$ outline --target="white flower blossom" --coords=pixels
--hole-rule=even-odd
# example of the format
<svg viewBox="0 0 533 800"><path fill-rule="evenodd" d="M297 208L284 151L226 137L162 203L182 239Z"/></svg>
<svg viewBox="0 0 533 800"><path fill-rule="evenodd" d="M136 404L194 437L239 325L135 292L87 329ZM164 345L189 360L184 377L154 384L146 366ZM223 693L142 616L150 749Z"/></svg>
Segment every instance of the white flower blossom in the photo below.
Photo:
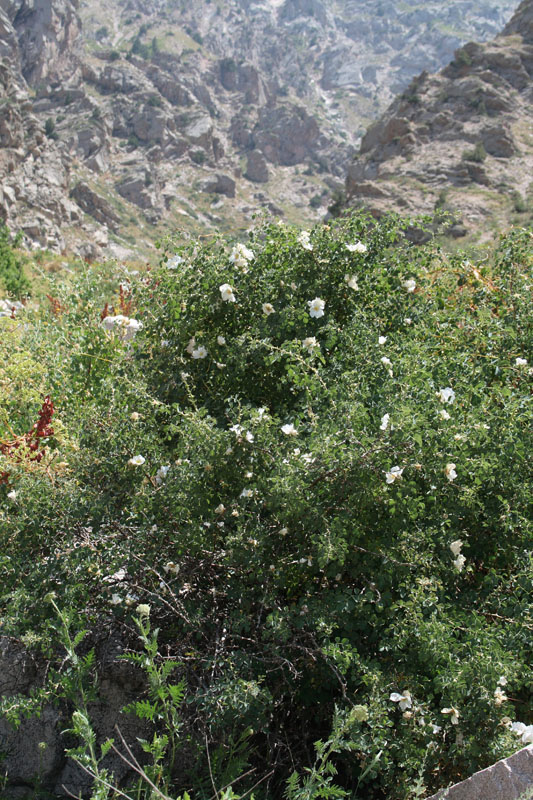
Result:
<svg viewBox="0 0 533 800"><path fill-rule="evenodd" d="M466 564L466 559L464 555L462 554L458 554L456 558L453 562L454 566L458 572L462 572L465 562Z"/></svg>
<svg viewBox="0 0 533 800"><path fill-rule="evenodd" d="M11 501L15 502L17 498L17 492L14 490L10 490L12 491L8 492L7 496Z"/></svg>
<svg viewBox="0 0 533 800"><path fill-rule="evenodd" d="M408 293L412 293L415 291L416 287L416 281L412 278L411 278L402 282L402 286L406 289Z"/></svg>
<svg viewBox="0 0 533 800"><path fill-rule="evenodd" d="M249 431L247 431L245 435L245 440L249 442L249 443L253 443L254 439L254 435Z"/></svg>
<svg viewBox="0 0 533 800"><path fill-rule="evenodd" d="M380 430L385 431L386 431L389 425L390 420L390 416L387 412L385 415L383 415L381 419Z"/></svg>
<svg viewBox="0 0 533 800"><path fill-rule="evenodd" d="M367 252L367 246L359 241L354 242L356 243L350 244L346 244L346 249L351 252L363 253Z"/></svg>
<svg viewBox="0 0 533 800"><path fill-rule="evenodd" d="M523 744L529 744L533 743L533 725L526 726L524 723L519 722L515 722L511 724L511 729L516 735L520 736Z"/></svg>
<svg viewBox="0 0 533 800"><path fill-rule="evenodd" d="M195 337L192 337L189 341L185 351L191 355L192 355L193 351L194 350L196 345L196 341Z"/></svg>
<svg viewBox="0 0 533 800"><path fill-rule="evenodd" d="M518 366L527 366L527 359L521 357L517 357L515 360L515 365Z"/></svg>
<svg viewBox="0 0 533 800"><path fill-rule="evenodd" d="M494 692L494 701L496 706L499 706L509 699L502 689L498 686Z"/></svg>
<svg viewBox="0 0 533 800"><path fill-rule="evenodd" d="M437 397L442 403L451 404L455 401L455 394L454 390L450 387L446 387L439 390L436 394Z"/></svg>
<svg viewBox="0 0 533 800"><path fill-rule="evenodd" d="M353 289L354 291L358 291L359 287L357 281L357 276L353 275L345 274L344 279L349 288Z"/></svg>
<svg viewBox="0 0 533 800"><path fill-rule="evenodd" d="M310 337L306 337L302 342L302 347L307 350L308 354L312 354L314 349L319 346L316 338L314 336Z"/></svg>
<svg viewBox="0 0 533 800"><path fill-rule="evenodd" d="M207 349L202 345L193 350L191 354L192 358L195 359L202 359L206 357L207 355Z"/></svg>
<svg viewBox="0 0 533 800"><path fill-rule="evenodd" d="M504 676L500 676L497 682L499 686L506 686L508 682L507 678Z"/></svg>
<svg viewBox="0 0 533 800"><path fill-rule="evenodd" d="M263 303L262 308L263 313L268 316L271 314L275 313L275 310L272 304L268 303Z"/></svg>
<svg viewBox="0 0 533 800"><path fill-rule="evenodd" d="M165 573L166 572L170 572L174 574L178 574L179 572L179 565L172 561L168 561L164 566Z"/></svg>
<svg viewBox="0 0 533 800"><path fill-rule="evenodd" d="M317 298L307 302L310 309L309 313L311 317L316 318L321 318L324 314L325 301L317 297Z"/></svg>
<svg viewBox="0 0 533 800"><path fill-rule="evenodd" d="M431 724L432 732L435 735L439 733L442 730L442 726L437 725L435 724Z"/></svg>
<svg viewBox="0 0 533 800"><path fill-rule="evenodd" d="M176 254L171 258L167 261L166 265L167 269L172 270L173 270L177 269L180 264L183 263L184 259L180 255Z"/></svg>
<svg viewBox="0 0 533 800"><path fill-rule="evenodd" d="M440 417L445 420L449 420L451 418L449 413L444 409L442 409L438 412Z"/></svg>
<svg viewBox="0 0 533 800"><path fill-rule="evenodd" d="M253 493L253 490L251 489L246 488L244 489L243 489L240 495L241 498L247 498L252 497Z"/></svg>
<svg viewBox="0 0 533 800"><path fill-rule="evenodd" d="M457 725L459 721L460 714L458 710L453 707L448 708L442 708L441 713L445 715L450 715L450 720L453 725Z"/></svg>
<svg viewBox="0 0 533 800"><path fill-rule="evenodd" d="M255 258L254 252L243 244L239 243L233 247L229 260L246 273L249 262Z"/></svg>
<svg viewBox="0 0 533 800"><path fill-rule="evenodd" d="M223 514L226 510L225 506L221 503L215 509L215 513L218 514Z"/></svg>
<svg viewBox="0 0 533 800"><path fill-rule="evenodd" d="M310 240L310 235L309 231L302 231L297 238L298 243L305 249L309 251L313 251L313 246Z"/></svg>
<svg viewBox="0 0 533 800"><path fill-rule="evenodd" d="M217 337L217 343L219 346L223 346L226 344L226 340L224 336L220 335L218 336Z"/></svg>
<svg viewBox="0 0 533 800"><path fill-rule="evenodd" d="M221 297L224 302L237 302L232 288L229 284L226 283L219 286L219 290L221 294Z"/></svg>
<svg viewBox="0 0 533 800"><path fill-rule="evenodd" d="M239 436L241 435L243 430L242 426L238 424L235 424L229 428L229 430Z"/></svg>
<svg viewBox="0 0 533 800"><path fill-rule="evenodd" d="M444 471L447 478L450 482L454 481L457 477L457 473L455 469L456 465L455 464L450 462L450 463L446 464Z"/></svg>
<svg viewBox="0 0 533 800"><path fill-rule="evenodd" d="M295 436L299 433L298 432L297 430L292 423L287 423L282 426L281 429L284 434L290 436Z"/></svg>
<svg viewBox="0 0 533 800"><path fill-rule="evenodd" d="M378 337L378 344L380 345L384 345L387 341L387 337L382 335Z"/></svg>
<svg viewBox="0 0 533 800"><path fill-rule="evenodd" d="M111 332L117 330L119 337L124 341L129 341L133 339L138 331L142 330L143 324L138 320L121 315L115 316L107 316L102 321L102 326L107 330Z"/></svg>
<svg viewBox="0 0 533 800"><path fill-rule="evenodd" d="M450 543L449 547L453 555L456 556L460 553L463 545L463 541L461 540L455 540Z"/></svg>
<svg viewBox="0 0 533 800"><path fill-rule="evenodd" d="M157 484L161 485L166 478L168 473L170 469L170 465L164 465L159 468L156 473L155 479Z"/></svg>
<svg viewBox="0 0 533 800"><path fill-rule="evenodd" d="M400 480L402 478L402 474L405 469L398 466L393 466L389 472L385 471L386 479L386 484L393 484L396 480Z"/></svg>
<svg viewBox="0 0 533 800"><path fill-rule="evenodd" d="M412 700L410 692L408 690L404 690L401 694L394 692L390 694L389 700L396 703L399 703L399 709L403 712L412 707Z"/></svg>
<svg viewBox="0 0 533 800"><path fill-rule="evenodd" d="M392 366L392 362L391 361L388 357L384 356L380 359L382 364L386 366Z"/></svg>
<svg viewBox="0 0 533 800"><path fill-rule="evenodd" d="M139 466L144 464L145 462L145 458L141 455L136 455L128 460L128 464L135 466Z"/></svg>
<svg viewBox="0 0 533 800"><path fill-rule="evenodd" d="M110 601L112 605L117 605L121 604L122 600L122 599L119 594L114 593L111 597Z"/></svg>
<svg viewBox="0 0 533 800"><path fill-rule="evenodd" d="M405 318L404 319L404 323L407 325L411 325L412 323L412 319L409 317Z"/></svg>

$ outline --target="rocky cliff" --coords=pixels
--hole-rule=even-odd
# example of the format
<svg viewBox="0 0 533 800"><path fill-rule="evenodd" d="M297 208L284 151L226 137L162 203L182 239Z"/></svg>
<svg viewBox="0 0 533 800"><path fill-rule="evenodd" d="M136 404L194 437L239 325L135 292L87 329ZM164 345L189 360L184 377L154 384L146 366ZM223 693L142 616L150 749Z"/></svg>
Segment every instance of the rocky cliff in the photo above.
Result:
<svg viewBox="0 0 533 800"><path fill-rule="evenodd" d="M70 247L91 259L106 247L119 256L168 229L202 230L246 228L253 213L264 207L297 222L323 216L333 189L341 185L347 165L366 126L422 67L433 69L446 62L455 48L470 37L485 39L498 31L510 15L514 0L457 0L399 5L383 0L225 0L190 3L178 0L85 0L79 5L73 0L0 0L0 179L0 214L12 228L23 230L28 244L58 250Z"/></svg>
<svg viewBox="0 0 533 800"><path fill-rule="evenodd" d="M416 78L366 134L348 173L346 191L348 204L367 207L377 216L390 209L403 213L428 212L442 208L455 214L456 222L449 231L456 237L510 224L529 222L533 216L533 0L524 0L502 33L488 44L470 43L457 50L451 63L438 74L422 73Z"/></svg>

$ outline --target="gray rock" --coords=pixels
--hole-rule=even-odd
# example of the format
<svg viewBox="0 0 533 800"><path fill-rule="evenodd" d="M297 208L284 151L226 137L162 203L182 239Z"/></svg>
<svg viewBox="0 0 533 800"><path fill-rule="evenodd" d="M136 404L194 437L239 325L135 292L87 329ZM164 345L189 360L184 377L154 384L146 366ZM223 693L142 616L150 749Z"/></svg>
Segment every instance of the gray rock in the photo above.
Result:
<svg viewBox="0 0 533 800"><path fill-rule="evenodd" d="M203 192L223 194L224 195L231 198L235 197L235 193L236 185L235 180L228 176L223 174L217 173L204 180L200 183L200 187Z"/></svg>
<svg viewBox="0 0 533 800"><path fill-rule="evenodd" d="M492 766L475 774L465 781L443 790L431 796L428 800L523 800L533 789L533 745L530 745L511 756L498 762Z"/></svg>
<svg viewBox="0 0 533 800"><path fill-rule="evenodd" d="M262 153L258 150L254 150L248 154L247 159L246 170L244 176L253 182L262 183L269 181L269 172L267 163Z"/></svg>
<svg viewBox="0 0 533 800"><path fill-rule="evenodd" d="M80 181L71 192L71 196L78 204L82 210L89 214L97 221L108 226L111 229L117 231L120 220L118 216L114 211L110 203L99 195L84 182Z"/></svg>

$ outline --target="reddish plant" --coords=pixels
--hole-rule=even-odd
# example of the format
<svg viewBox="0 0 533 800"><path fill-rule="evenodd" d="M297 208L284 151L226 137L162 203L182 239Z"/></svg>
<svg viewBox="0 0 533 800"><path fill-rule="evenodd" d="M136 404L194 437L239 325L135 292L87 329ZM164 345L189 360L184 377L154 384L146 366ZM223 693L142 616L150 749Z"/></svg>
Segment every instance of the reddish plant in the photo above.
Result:
<svg viewBox="0 0 533 800"><path fill-rule="evenodd" d="M44 400L37 420L28 432L10 441L4 442L0 442L0 453L4 455L12 455L23 446L25 451L29 451L29 456L25 452L20 458L27 457L30 461L39 462L43 459L44 452L42 449L42 439L52 436L55 432L50 423L54 412L54 407L50 396L46 396ZM0 483L8 483L9 472L0 472Z"/></svg>

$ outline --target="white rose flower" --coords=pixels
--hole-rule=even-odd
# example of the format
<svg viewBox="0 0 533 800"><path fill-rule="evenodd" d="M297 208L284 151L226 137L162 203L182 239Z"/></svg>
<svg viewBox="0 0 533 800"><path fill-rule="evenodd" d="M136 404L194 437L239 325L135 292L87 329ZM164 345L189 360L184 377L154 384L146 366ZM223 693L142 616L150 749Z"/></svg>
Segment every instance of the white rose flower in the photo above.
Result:
<svg viewBox="0 0 533 800"><path fill-rule="evenodd" d="M359 287L357 281L357 276L353 275L346 274L344 278L345 282L347 283L348 287L354 290L354 291L358 291Z"/></svg>
<svg viewBox="0 0 533 800"><path fill-rule="evenodd" d="M453 463L448 463L445 468L444 471L447 478L450 482L455 480L457 477L457 473L455 469L456 465Z"/></svg>
<svg viewBox="0 0 533 800"><path fill-rule="evenodd" d="M508 682L507 678L504 676L500 676L497 682L499 686L506 686Z"/></svg>
<svg viewBox="0 0 533 800"><path fill-rule="evenodd" d="M499 706L503 704L503 702L507 701L508 699L506 695L499 685L495 690L494 693L494 701L496 706Z"/></svg>
<svg viewBox="0 0 533 800"><path fill-rule="evenodd" d="M174 574L178 574L179 572L179 565L172 561L168 561L164 566L165 573L166 572L170 572Z"/></svg>
<svg viewBox="0 0 533 800"><path fill-rule="evenodd" d="M390 420L390 416L387 412L381 419L380 430L385 431L386 431L389 425Z"/></svg>
<svg viewBox="0 0 533 800"><path fill-rule="evenodd" d="M459 721L460 714L458 710L453 707L449 708L442 708L441 713L445 715L450 715L450 720L453 725L457 725Z"/></svg>
<svg viewBox="0 0 533 800"><path fill-rule="evenodd" d="M223 514L226 510L225 506L221 503L215 509L215 513L218 514Z"/></svg>
<svg viewBox="0 0 533 800"><path fill-rule="evenodd" d="M11 501L15 502L17 498L17 492L14 490L10 490L12 491L8 492L7 496Z"/></svg>
<svg viewBox="0 0 533 800"><path fill-rule="evenodd" d="M275 313L275 310L271 303L263 303L262 308L263 313L268 316L269 315Z"/></svg>
<svg viewBox="0 0 533 800"><path fill-rule="evenodd" d="M460 553L463 545L463 541L461 540L454 540L454 541L450 543L449 547L453 555L456 556Z"/></svg>
<svg viewBox="0 0 533 800"><path fill-rule="evenodd" d="M298 243L305 249L309 251L313 251L313 246L310 240L310 235L309 231L302 231L297 238Z"/></svg>
<svg viewBox="0 0 533 800"><path fill-rule="evenodd" d="M466 559L464 555L460 554L458 554L456 558L453 562L454 566L458 572L462 572L465 562L466 564Z"/></svg>
<svg viewBox="0 0 533 800"><path fill-rule="evenodd" d="M312 354L314 349L318 347L318 343L316 337L306 337L302 342L302 347L307 350L308 354Z"/></svg>
<svg viewBox="0 0 533 800"><path fill-rule="evenodd" d="M444 409L442 409L438 411L440 417L445 420L449 420L450 418L450 414Z"/></svg>
<svg viewBox="0 0 533 800"><path fill-rule="evenodd" d="M171 258L167 261L166 265L167 269L172 270L173 270L177 269L180 264L183 263L184 259L180 256L177 254Z"/></svg>
<svg viewBox="0 0 533 800"><path fill-rule="evenodd" d="M404 323L407 325L411 325L412 323L412 319L408 317L404 319Z"/></svg>
<svg viewBox="0 0 533 800"><path fill-rule="evenodd" d="M122 599L119 594L114 593L113 595L112 593L111 599L110 601L112 605L117 605L121 604L122 600Z"/></svg>
<svg viewBox="0 0 533 800"><path fill-rule="evenodd" d="M351 252L363 253L367 252L367 246L359 241L354 242L356 243L350 244L346 244L346 249Z"/></svg>
<svg viewBox="0 0 533 800"><path fill-rule="evenodd" d="M157 485L161 485L165 479L170 469L170 465L166 465L160 467L157 472L155 478Z"/></svg>
<svg viewBox="0 0 533 800"><path fill-rule="evenodd" d="M308 302L310 316L314 318L319 318L324 316L325 301L318 297Z"/></svg>
<svg viewBox="0 0 533 800"><path fill-rule="evenodd" d="M144 464L145 462L145 458L141 455L136 455L128 460L128 464L135 466L139 466Z"/></svg>
<svg viewBox="0 0 533 800"><path fill-rule="evenodd" d="M281 429L284 434L290 436L295 436L299 433L298 432L297 430L291 422L289 425L289 423L282 426Z"/></svg>
<svg viewBox="0 0 533 800"><path fill-rule="evenodd" d="M402 474L405 469L398 466L393 466L389 472L385 472L387 484L393 484L396 480L400 480L402 478Z"/></svg>
<svg viewBox="0 0 533 800"><path fill-rule="evenodd" d="M527 359L521 357L517 357L515 360L515 365L518 366L527 366Z"/></svg>
<svg viewBox="0 0 533 800"><path fill-rule="evenodd" d="M229 284L226 283L219 286L219 290L221 294L221 297L224 302L237 302L232 288Z"/></svg>
<svg viewBox="0 0 533 800"><path fill-rule="evenodd" d="M402 286L406 289L408 293L412 293L415 291L416 287L416 282L415 280L411 278L406 280L402 282Z"/></svg>
<svg viewBox="0 0 533 800"><path fill-rule="evenodd" d="M220 335L218 336L217 337L217 343L219 346L223 346L226 344L226 340L224 336Z"/></svg>
<svg viewBox="0 0 533 800"><path fill-rule="evenodd" d="M196 342L195 337L192 337L189 341L185 351L192 355L194 348L195 350Z"/></svg>
<svg viewBox="0 0 533 800"><path fill-rule="evenodd" d="M239 243L233 247L229 260L237 267L247 271L248 264L255 258L254 252L243 244Z"/></svg>
<svg viewBox="0 0 533 800"><path fill-rule="evenodd" d="M252 497L253 493L253 490L245 488L246 489L243 489L240 495L241 498L247 498Z"/></svg>
<svg viewBox="0 0 533 800"><path fill-rule="evenodd" d="M454 390L450 387L446 387L436 392L436 396L442 403L451 404L455 401L455 394Z"/></svg>
<svg viewBox="0 0 533 800"><path fill-rule="evenodd" d="M392 362L391 361L388 357L385 356L380 359L382 364L386 366L392 366Z"/></svg>
<svg viewBox="0 0 533 800"><path fill-rule="evenodd" d="M202 345L192 350L191 357L194 359L202 359L206 357L207 355L207 349Z"/></svg>
<svg viewBox="0 0 533 800"><path fill-rule="evenodd" d="M378 337L378 344L380 345L384 345L387 341L387 337L382 335Z"/></svg>
<svg viewBox="0 0 533 800"><path fill-rule="evenodd" d="M396 703L399 703L399 709L403 712L412 707L412 699L409 690L404 690L401 694L394 692L390 694L389 700Z"/></svg>

